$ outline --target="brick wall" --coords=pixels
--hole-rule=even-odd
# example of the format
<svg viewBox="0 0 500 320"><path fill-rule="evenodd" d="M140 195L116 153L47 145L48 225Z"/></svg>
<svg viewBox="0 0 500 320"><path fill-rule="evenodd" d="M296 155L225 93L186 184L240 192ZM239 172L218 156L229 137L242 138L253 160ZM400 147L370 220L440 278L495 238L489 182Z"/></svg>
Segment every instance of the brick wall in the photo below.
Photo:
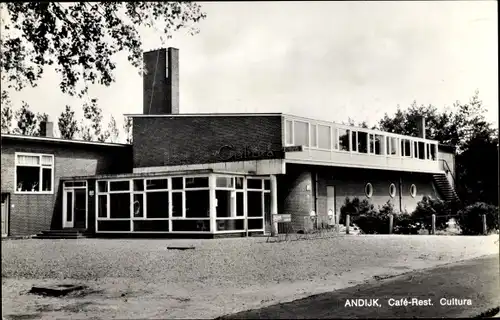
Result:
<svg viewBox="0 0 500 320"><path fill-rule="evenodd" d="M310 170L303 170L302 168L293 166L287 166L287 173L284 175L277 175L278 195L278 213L292 215L292 225L295 231L302 230L304 227L304 217L307 217L314 208L313 185L312 187L313 179L312 174ZM308 186L310 187L308 191Z"/></svg>
<svg viewBox="0 0 500 320"><path fill-rule="evenodd" d="M61 177L92 175L104 173L118 173L131 172L131 147L110 147L40 142L15 141L2 138L1 167L1 193L10 193L9 231L9 235L16 236L35 234L43 230L61 228L62 221L62 192L59 181ZM54 194L47 195L27 194L14 194L15 184L14 180L15 160L14 156L15 152L25 152L54 154Z"/></svg>
<svg viewBox="0 0 500 320"><path fill-rule="evenodd" d="M271 159L282 158L281 147L281 116L248 116L243 115L239 116L193 116L171 117L142 117L134 118L133 129L134 146L133 150L134 168L172 165L179 165L265 159Z"/></svg>
<svg viewBox="0 0 500 320"><path fill-rule="evenodd" d="M316 214L320 216L327 216L327 186L335 186L335 211L338 216L346 197L357 197L361 200L367 198L365 194L365 185L369 182L373 187L373 194L369 201L377 207L383 205L388 201L392 202L396 211L400 208L411 213L424 195L438 197L433 185L431 174L422 174L402 172L348 168L320 167L287 164L286 175L279 177L278 184L279 204L280 202L279 213L291 213L295 230L303 229L304 218L313 210L317 210ZM392 182L396 187L396 195L392 199L389 193L389 187ZM410 187L413 183L417 189L417 195L413 198L410 193ZM315 180L316 172L318 176L317 201L315 197ZM400 178L402 182L401 195L400 197L399 184ZM308 192L307 185L312 186Z"/></svg>

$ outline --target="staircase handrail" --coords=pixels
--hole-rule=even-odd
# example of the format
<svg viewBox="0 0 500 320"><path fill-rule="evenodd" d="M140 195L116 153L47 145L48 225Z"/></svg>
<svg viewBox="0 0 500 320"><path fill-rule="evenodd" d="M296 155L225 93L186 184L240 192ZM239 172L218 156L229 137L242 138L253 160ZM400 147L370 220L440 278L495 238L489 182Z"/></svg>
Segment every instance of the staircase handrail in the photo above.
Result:
<svg viewBox="0 0 500 320"><path fill-rule="evenodd" d="M448 163L445 159L438 159L443 162L446 167L445 170L449 172L453 180L453 184L454 190L455 188L457 192L460 187L457 182L453 173ZM461 200L459 196L459 200L461 203ZM457 193L458 196L458 192Z"/></svg>
<svg viewBox="0 0 500 320"><path fill-rule="evenodd" d="M451 176L453 180L454 186L456 186L457 182L449 165L448 166L448 162L444 159L438 159L443 162L446 167L445 170L450 173Z"/></svg>

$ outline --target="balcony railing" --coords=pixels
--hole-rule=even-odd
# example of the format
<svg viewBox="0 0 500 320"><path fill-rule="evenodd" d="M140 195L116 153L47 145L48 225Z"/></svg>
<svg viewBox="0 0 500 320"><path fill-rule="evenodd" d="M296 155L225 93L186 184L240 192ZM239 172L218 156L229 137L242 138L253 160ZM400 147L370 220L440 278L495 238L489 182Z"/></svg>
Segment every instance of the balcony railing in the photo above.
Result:
<svg viewBox="0 0 500 320"><path fill-rule="evenodd" d="M284 115L284 146L303 146L304 151L300 152L286 153L285 158L291 162L307 161L312 163L358 167L370 167L384 169L429 172L440 172L440 168L438 160L438 141L396 134L382 131L339 124L331 122L304 118L295 116Z"/></svg>

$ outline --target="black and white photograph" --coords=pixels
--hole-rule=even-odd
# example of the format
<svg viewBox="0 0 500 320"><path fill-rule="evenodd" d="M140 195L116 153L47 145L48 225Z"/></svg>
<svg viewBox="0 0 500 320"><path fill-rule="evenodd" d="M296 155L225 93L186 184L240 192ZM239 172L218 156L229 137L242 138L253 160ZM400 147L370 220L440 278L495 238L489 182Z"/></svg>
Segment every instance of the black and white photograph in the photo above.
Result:
<svg viewBox="0 0 500 320"><path fill-rule="evenodd" d="M492 0L436 1L348 1L26 2L0 2L1 180L1 224L2 320L76 319L305 319L430 318L500 318L498 2Z"/></svg>

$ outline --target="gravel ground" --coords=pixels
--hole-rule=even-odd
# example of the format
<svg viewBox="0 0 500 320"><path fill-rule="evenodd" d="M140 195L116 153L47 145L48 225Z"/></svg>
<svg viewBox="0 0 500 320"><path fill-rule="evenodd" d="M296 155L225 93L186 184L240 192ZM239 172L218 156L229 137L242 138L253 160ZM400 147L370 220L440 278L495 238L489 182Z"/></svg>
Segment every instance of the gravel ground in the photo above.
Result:
<svg viewBox="0 0 500 320"><path fill-rule="evenodd" d="M379 236L340 236L335 238L273 243L265 243L266 238L196 240L132 239L25 240L2 241L2 307L4 315L22 315L26 318L85 318L94 317L111 318L208 318L291 300L354 285L376 276L386 276L499 252L498 236L467 237L463 236ZM41 283L83 283L90 287L85 296L72 296L64 298L39 297L25 294L32 286ZM167 250L167 246L195 245L196 249L183 251Z"/></svg>

